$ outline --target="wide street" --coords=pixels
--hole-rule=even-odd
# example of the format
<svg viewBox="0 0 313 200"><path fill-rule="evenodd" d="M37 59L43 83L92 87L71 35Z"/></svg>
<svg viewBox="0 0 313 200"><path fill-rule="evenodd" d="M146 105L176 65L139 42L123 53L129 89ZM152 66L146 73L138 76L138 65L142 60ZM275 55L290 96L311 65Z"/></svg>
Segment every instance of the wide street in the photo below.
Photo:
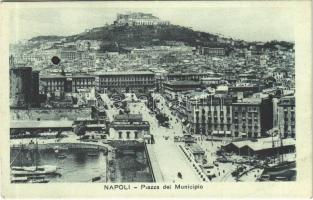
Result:
<svg viewBox="0 0 313 200"><path fill-rule="evenodd" d="M127 102L131 114L142 114L143 120L148 121L150 125L150 131L154 136L155 144L147 144L149 155L154 172L160 181L169 182L197 182L202 181L190 162L187 159L181 150L174 141L174 136L183 136L183 131L184 127L181 121L177 116L173 115L165 99L160 94L152 94L155 98L157 108L169 117L169 128L164 127L159 125L154 113L149 110L144 101L131 101L131 98ZM222 142L214 141L207 141L199 136L195 136L197 142L206 153L206 158L209 164L212 166L217 157L215 153L222 144ZM214 167L213 171L217 176L211 181L234 181L234 178L230 174L236 167L228 163L219 163L219 167ZM118 109L113 106L113 103L106 94L102 94L101 97L107 104L109 109L107 113L110 121L113 121L114 116L118 114ZM183 175L181 180L177 175L179 171Z"/></svg>
<svg viewBox="0 0 313 200"><path fill-rule="evenodd" d="M173 119L169 121L172 128L166 128L158 125L158 122L154 114L149 114L149 110L144 103L140 102L141 103L130 103L130 106L129 106L131 113L141 113L144 120L149 121L151 128L151 134L154 134L155 144L148 145L149 154L152 163L156 163L159 165L155 168L159 168L163 178L163 182L197 182L202 181L198 175L185 156L174 141L174 135L182 135L182 127L180 123L177 123L176 118L170 115L168 117ZM179 171L182 175L182 180L177 175Z"/></svg>

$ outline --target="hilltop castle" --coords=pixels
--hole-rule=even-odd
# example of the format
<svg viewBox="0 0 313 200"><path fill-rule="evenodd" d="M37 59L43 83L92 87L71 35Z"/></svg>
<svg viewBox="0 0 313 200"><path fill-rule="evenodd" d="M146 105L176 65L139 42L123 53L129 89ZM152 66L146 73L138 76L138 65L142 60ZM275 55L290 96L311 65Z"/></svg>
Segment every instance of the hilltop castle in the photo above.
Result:
<svg viewBox="0 0 313 200"><path fill-rule="evenodd" d="M169 25L169 21L165 21L161 20L157 17L156 17L151 14L144 13L138 12L134 12L136 13L118 14L117 13L117 18L115 22L113 22L117 25L122 25L137 26L156 25Z"/></svg>

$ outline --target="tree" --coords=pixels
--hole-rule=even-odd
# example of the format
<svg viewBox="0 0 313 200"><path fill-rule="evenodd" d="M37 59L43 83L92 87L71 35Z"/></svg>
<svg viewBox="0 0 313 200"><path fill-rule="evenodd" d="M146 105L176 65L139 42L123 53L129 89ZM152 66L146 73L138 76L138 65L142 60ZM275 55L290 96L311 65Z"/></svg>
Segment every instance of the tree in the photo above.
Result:
<svg viewBox="0 0 313 200"><path fill-rule="evenodd" d="M125 108L124 111L128 116L130 112L129 108Z"/></svg>
<svg viewBox="0 0 313 200"><path fill-rule="evenodd" d="M77 125L74 127L74 133L81 138L81 136L85 135L86 134L86 130L87 128L85 123L81 123Z"/></svg>

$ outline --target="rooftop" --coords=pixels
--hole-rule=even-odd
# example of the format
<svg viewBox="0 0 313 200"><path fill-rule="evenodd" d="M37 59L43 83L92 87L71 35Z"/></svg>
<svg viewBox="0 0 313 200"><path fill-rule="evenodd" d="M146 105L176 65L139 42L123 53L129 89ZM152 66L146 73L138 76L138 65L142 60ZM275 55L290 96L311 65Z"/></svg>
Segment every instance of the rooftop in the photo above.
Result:
<svg viewBox="0 0 313 200"><path fill-rule="evenodd" d="M205 152L199 145L194 143L195 144L193 144L189 147L192 153L197 153L200 154L198 153L204 154Z"/></svg>
<svg viewBox="0 0 313 200"><path fill-rule="evenodd" d="M274 147L280 147L281 145L281 143L279 139L278 138L274 138L272 142L272 138L262 138L264 139L259 139L256 141L247 140L234 142L228 143L234 145L238 148L241 148L246 146L254 150L255 151L257 151L265 149L269 149L273 148L273 144L274 142ZM286 139L282 139L283 146L294 146L296 141L292 138L288 138Z"/></svg>
<svg viewBox="0 0 313 200"><path fill-rule="evenodd" d="M10 128L57 128L72 127L73 123L73 121L58 121L50 120L40 121L28 120L26 121L11 121L10 124Z"/></svg>
<svg viewBox="0 0 313 200"><path fill-rule="evenodd" d="M124 114L120 115L116 115L114 119L114 121L142 121L143 117L142 119L142 114Z"/></svg>
<svg viewBox="0 0 313 200"><path fill-rule="evenodd" d="M233 104L237 105L242 105L249 104L258 105L262 103L262 99L258 98L245 98L241 100L239 100Z"/></svg>
<svg viewBox="0 0 313 200"><path fill-rule="evenodd" d="M150 71L118 71L116 72L104 72L98 75L101 75L99 76L104 75L154 75L154 73Z"/></svg>
<svg viewBox="0 0 313 200"><path fill-rule="evenodd" d="M200 82L194 81L170 81L165 84L172 85L183 85L181 86L188 85L192 85L196 86L200 85Z"/></svg>

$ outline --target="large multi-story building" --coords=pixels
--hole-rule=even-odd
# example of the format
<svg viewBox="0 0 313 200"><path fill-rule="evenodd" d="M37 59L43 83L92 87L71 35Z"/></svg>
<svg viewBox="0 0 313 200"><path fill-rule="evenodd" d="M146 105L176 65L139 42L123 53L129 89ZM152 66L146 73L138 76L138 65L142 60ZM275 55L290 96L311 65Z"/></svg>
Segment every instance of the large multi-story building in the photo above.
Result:
<svg viewBox="0 0 313 200"><path fill-rule="evenodd" d="M169 21L165 21L161 20L157 17L156 17L151 14L143 13L139 12L135 12L135 13L122 14L118 14L116 19L115 24L120 25L138 26L149 25L169 25Z"/></svg>
<svg viewBox="0 0 313 200"><path fill-rule="evenodd" d="M40 71L35 70L33 71L32 72L32 99L31 97L32 101L31 103L34 105L38 105L40 102L39 95L39 91L40 75L39 76L40 72Z"/></svg>
<svg viewBox="0 0 313 200"><path fill-rule="evenodd" d="M201 49L201 53L205 55L214 56L224 56L226 52L225 53L225 48L220 48L206 47L202 47Z"/></svg>
<svg viewBox="0 0 313 200"><path fill-rule="evenodd" d="M39 92L39 72L37 71L32 71L32 67L20 67L16 68L11 68L10 71L10 106L13 107L20 107L28 106L34 103L37 103Z"/></svg>
<svg viewBox="0 0 313 200"><path fill-rule="evenodd" d="M97 75L75 74L68 74L64 75L60 74L56 75L50 75L42 76L40 79L47 92L53 92L57 91L64 92L76 92L80 89L89 89L95 86L99 92L105 92L109 90L114 91L112 90L123 92L134 92L142 90L142 91L146 91L154 88L155 84L155 75L151 72L137 71L135 72L108 72L101 74Z"/></svg>
<svg viewBox="0 0 313 200"><path fill-rule="evenodd" d="M278 113L277 111L278 117L278 127L282 137L290 137L295 138L296 131L295 130L295 97L293 96L285 96L280 99L277 105L278 107Z"/></svg>
<svg viewBox="0 0 313 200"><path fill-rule="evenodd" d="M233 132L235 137L242 137L255 138L262 137L267 135L267 131L273 128L273 106L271 98L245 98L232 104L233 116Z"/></svg>
<svg viewBox="0 0 313 200"><path fill-rule="evenodd" d="M214 73L209 73L210 72L206 73L170 73L165 76L165 80L170 81L175 81L173 80L180 81L199 81L204 78L208 78L214 76Z"/></svg>
<svg viewBox="0 0 313 200"><path fill-rule="evenodd" d="M99 77L99 81L98 90L100 90L100 92L104 92L108 90L113 90L123 92L132 92L141 91L143 92L149 90L154 89L155 85L155 74L151 72L147 71L133 71L131 72L108 72L98 75Z"/></svg>
<svg viewBox="0 0 313 200"><path fill-rule="evenodd" d="M89 89L95 86L95 77L90 75L87 75L79 74L78 75L74 74L60 75L62 74L58 75L52 75L42 76L40 79L43 84L44 88L46 88L46 92L54 92L58 91L63 92L77 92L79 88L80 89Z"/></svg>
<svg viewBox="0 0 313 200"><path fill-rule="evenodd" d="M79 58L78 53L76 50L62 50L60 53L60 55L61 59L68 60L74 60L78 58Z"/></svg>
<svg viewBox="0 0 313 200"><path fill-rule="evenodd" d="M216 94L214 95L204 95L194 97L187 101L188 120L191 133L221 137L231 137L254 138L265 136L268 130L273 127L273 115L271 99L252 98L239 100L228 94Z"/></svg>
<svg viewBox="0 0 313 200"><path fill-rule="evenodd" d="M188 119L190 127L190 132L196 134L208 135L215 136L231 136L232 126L232 104L234 100L231 96L227 95L203 95L201 96L196 96L187 101Z"/></svg>

